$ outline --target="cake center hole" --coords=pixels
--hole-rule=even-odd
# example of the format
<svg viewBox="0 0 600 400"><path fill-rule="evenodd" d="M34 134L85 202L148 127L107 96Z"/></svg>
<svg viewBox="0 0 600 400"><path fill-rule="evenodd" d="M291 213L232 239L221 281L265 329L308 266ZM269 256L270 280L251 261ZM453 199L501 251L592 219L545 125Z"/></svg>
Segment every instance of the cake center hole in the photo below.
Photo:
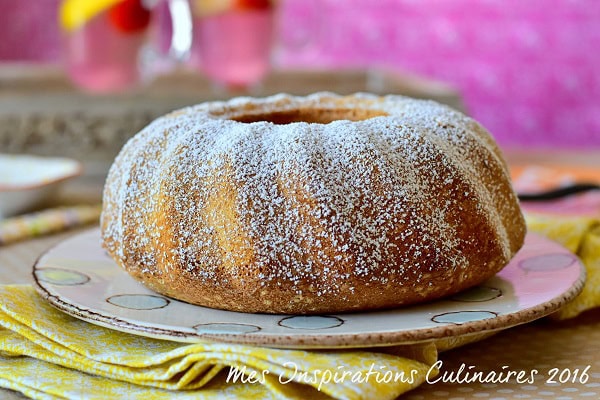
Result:
<svg viewBox="0 0 600 400"><path fill-rule="evenodd" d="M360 121L380 116L388 116L385 112L373 110L347 109L301 109L274 111L266 113L247 114L232 117L231 119L243 123L250 123L263 121L270 122L274 124L283 125L298 122L325 124L338 120Z"/></svg>

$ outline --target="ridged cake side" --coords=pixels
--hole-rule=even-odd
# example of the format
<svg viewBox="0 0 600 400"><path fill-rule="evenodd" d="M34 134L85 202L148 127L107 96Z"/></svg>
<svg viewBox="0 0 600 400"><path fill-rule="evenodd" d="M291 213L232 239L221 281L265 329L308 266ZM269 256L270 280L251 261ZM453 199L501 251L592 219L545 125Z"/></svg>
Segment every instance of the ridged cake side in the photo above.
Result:
<svg viewBox="0 0 600 400"><path fill-rule="evenodd" d="M226 102L214 102L183 109L156 120L127 143L111 168L105 188L102 221L103 244L112 257L134 277L160 293L204 306L249 312L316 313L385 308L441 297L474 285L496 274L522 246L526 228L502 156L490 135L472 119L437 103L396 96L379 97L363 94L343 97L324 92L304 98L282 95L261 99L239 98ZM279 125L268 122L238 122L263 115L299 110L305 113L348 113L382 115L359 121L339 120L324 124L300 122Z"/></svg>

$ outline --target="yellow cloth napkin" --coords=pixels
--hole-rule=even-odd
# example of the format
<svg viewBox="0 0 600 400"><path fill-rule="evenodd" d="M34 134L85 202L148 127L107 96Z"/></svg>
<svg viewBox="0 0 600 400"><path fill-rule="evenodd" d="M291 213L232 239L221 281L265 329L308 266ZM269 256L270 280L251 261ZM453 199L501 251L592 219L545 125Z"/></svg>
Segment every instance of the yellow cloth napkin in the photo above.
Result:
<svg viewBox="0 0 600 400"><path fill-rule="evenodd" d="M95 399L122 398L147 400L173 397L176 389L178 399L261 398L317 399L330 397L348 399L391 399L421 384L437 355L434 345L414 346L409 349L410 358L373 351L309 351L283 350L215 343L184 344L141 337L100 327L75 319L52 308L28 285L0 286L0 372L0 385L20 391L33 398L42 399ZM244 372L249 374L255 371L257 383L232 383L234 376L227 381L229 372Z"/></svg>

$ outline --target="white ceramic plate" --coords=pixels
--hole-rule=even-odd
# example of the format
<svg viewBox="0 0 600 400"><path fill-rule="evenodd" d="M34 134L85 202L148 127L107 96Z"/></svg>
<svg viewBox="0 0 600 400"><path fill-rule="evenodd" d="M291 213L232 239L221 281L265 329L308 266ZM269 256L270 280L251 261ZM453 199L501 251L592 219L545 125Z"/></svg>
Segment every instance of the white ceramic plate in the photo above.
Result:
<svg viewBox="0 0 600 400"><path fill-rule="evenodd" d="M99 246L100 234L98 228L67 239L43 255L34 266L33 274L38 291L55 307L78 318L113 329L156 338L187 342L206 340L287 348L324 348L382 346L425 341L437 338L497 330L534 320L552 312L577 295L582 288L585 277L584 270L577 258L559 245L536 235L528 234L525 246L499 274L482 285L446 299L416 306L384 311L344 314L312 316L249 314L212 309L188 304L156 294L136 281L114 263Z"/></svg>
<svg viewBox="0 0 600 400"><path fill-rule="evenodd" d="M82 169L80 163L72 159L41 157L30 155L18 155L0 154L0 219L25 211L42 202L52 195L63 181L81 174Z"/></svg>

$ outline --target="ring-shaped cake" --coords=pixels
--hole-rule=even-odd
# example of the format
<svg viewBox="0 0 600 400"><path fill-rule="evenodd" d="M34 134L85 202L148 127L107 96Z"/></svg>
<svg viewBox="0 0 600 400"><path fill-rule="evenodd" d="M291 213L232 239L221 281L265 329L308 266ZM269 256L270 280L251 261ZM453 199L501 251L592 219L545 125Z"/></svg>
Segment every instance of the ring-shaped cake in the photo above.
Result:
<svg viewBox="0 0 600 400"><path fill-rule="evenodd" d="M526 228L505 162L491 135L473 119L438 103L397 96L354 95L341 96L330 93L319 93L304 97L278 95L260 99L245 97L222 102L210 102L176 111L152 122L126 144L110 169L105 188L101 224L103 245L115 261L136 279L157 292L197 305L243 312L309 314L390 308L444 297L483 282L503 268L523 244Z"/></svg>

